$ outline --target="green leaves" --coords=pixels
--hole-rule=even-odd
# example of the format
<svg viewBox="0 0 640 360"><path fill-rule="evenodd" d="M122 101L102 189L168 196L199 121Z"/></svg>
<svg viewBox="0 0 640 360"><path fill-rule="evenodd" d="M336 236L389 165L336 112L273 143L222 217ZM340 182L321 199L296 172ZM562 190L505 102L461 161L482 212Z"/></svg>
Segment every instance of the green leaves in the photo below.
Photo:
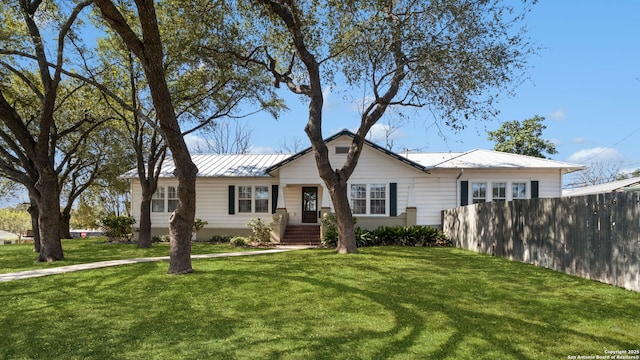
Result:
<svg viewBox="0 0 640 360"><path fill-rule="evenodd" d="M542 138L542 131L547 128L542 123L546 118L536 115L532 118L523 120L522 123L516 120L503 123L500 129L488 132L489 136L488 139L496 143L494 150L523 155L546 158L545 153L552 155L557 153L555 146L552 142Z"/></svg>

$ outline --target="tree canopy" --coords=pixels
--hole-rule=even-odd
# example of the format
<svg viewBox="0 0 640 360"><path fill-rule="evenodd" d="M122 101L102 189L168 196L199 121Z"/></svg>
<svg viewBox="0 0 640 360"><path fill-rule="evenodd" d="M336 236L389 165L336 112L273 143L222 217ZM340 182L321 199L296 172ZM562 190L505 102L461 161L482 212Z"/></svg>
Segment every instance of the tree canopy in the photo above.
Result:
<svg viewBox="0 0 640 360"><path fill-rule="evenodd" d="M290 91L301 96L310 105L305 130L314 152L319 175L323 179L337 215L339 239L336 251L342 253L357 252L352 214L349 203L347 183L357 164L366 135L391 107L426 108L454 129L463 128L467 120L492 118L496 114L495 101L509 92L522 76L527 56L534 50L526 39L524 30L515 27L522 19L532 2L524 1L521 8L493 0L478 1L462 0L432 1L346 1L261 0L217 3L221 10L237 14L225 23L238 40L232 43L215 40L203 45L234 56L246 65L254 65L272 76L276 87L283 85ZM331 164L322 131L323 89L334 82L338 73L350 88L363 90L363 104L359 127L343 164Z"/></svg>
<svg viewBox="0 0 640 360"><path fill-rule="evenodd" d="M516 120L504 122L498 130L488 132L489 136L488 139L495 142L494 150L511 153L542 158L547 158L544 154L552 155L557 153L554 143L548 140L542 139L542 133L547 127L542 123L546 118L536 115L532 118L521 121Z"/></svg>

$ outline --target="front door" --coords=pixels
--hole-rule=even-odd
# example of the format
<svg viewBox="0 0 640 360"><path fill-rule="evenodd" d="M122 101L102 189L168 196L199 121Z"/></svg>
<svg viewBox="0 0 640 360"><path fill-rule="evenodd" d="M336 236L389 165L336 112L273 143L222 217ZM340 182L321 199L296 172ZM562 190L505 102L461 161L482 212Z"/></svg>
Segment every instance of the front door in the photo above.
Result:
<svg viewBox="0 0 640 360"><path fill-rule="evenodd" d="M302 223L317 223L318 215L318 209L317 205L318 195L318 191L317 187L302 187Z"/></svg>

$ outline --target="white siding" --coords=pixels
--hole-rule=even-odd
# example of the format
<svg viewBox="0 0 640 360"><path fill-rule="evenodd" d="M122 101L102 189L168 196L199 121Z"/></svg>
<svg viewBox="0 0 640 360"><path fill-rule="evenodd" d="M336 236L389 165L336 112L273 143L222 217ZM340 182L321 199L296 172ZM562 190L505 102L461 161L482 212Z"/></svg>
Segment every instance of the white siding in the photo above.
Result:
<svg viewBox="0 0 640 360"><path fill-rule="evenodd" d="M389 216L389 183L397 183L397 208L398 214L404 213L407 206L409 187L417 179L428 175L424 172L414 168L370 147L365 146L356 167L347 184L387 184L387 216ZM319 186L319 202L321 206L324 193L324 183L319 177L314 155L310 153L296 160L280 169L279 174L281 183L286 184L285 191L285 205L290 216L290 223L296 224L301 222L301 186ZM341 168L346 160L346 154L336 154L335 146L349 146L352 138L340 138L328 144L331 165L335 168Z"/></svg>
<svg viewBox="0 0 640 360"><path fill-rule="evenodd" d="M490 183L497 182L505 182L509 184L516 182L527 182L527 197L531 197L531 181L539 181L539 197L559 197L561 193L561 178L559 170L503 170L498 173L494 170L466 170L460 175L460 170L434 170L428 175L416 179L414 187L417 211L417 223L424 225L441 225L441 210L460 206L460 181L479 182L484 182L488 184L487 192L491 192Z"/></svg>
<svg viewBox="0 0 640 360"><path fill-rule="evenodd" d="M348 184L387 184L387 207L385 216L371 215L366 217L375 223L375 217L388 217L390 205L390 183L397 183L397 215L406 212L406 206L415 206L417 210L417 224L440 226L442 210L459 206L460 202L460 181L487 182L487 193L491 191L490 183L499 182L523 182L527 183L527 197L531 194L530 183L535 180L539 182L539 197L561 197L562 180L560 169L467 169L463 171L453 168L433 169L427 173L400 161L387 154L365 145L357 166L350 178ZM275 170L274 177L198 177L196 185L197 193L197 205L196 216L208 222L207 229L245 229L247 221L256 216L267 222L271 221L272 185L281 185L279 197L283 198L285 206L289 214L290 223L294 224L301 223L301 190L303 186L318 186L318 209L331 201L323 201L323 197L328 197L323 181L319 177L313 153L309 153ZM238 186L252 186L261 185L269 187L269 211L265 213L238 213ZM346 154L336 154L335 146L350 146L352 137L344 136L327 144L333 168L341 168L346 158ZM140 187L138 180L132 179L132 213L139 222ZM151 213L152 228L168 228L169 212ZM229 185L235 186L235 214L228 215ZM158 186L177 186L177 181L173 178L161 178Z"/></svg>
<svg viewBox="0 0 640 360"><path fill-rule="evenodd" d="M233 229L246 228L246 222L257 217L268 223L272 221L271 207L272 203L272 185L278 185L277 179L269 178L198 178L196 182L197 199L196 212L196 217L208 222L207 228L226 228ZM267 213L238 213L238 186L257 186L269 186L269 209ZM166 211L162 213L151 212L152 228L168 228L168 221L170 214ZM132 197L133 213L138 225L140 214L139 208L140 200L140 189L138 180L134 181ZM230 215L228 211L229 185L235 185L235 214ZM158 186L177 186L177 179L160 179Z"/></svg>

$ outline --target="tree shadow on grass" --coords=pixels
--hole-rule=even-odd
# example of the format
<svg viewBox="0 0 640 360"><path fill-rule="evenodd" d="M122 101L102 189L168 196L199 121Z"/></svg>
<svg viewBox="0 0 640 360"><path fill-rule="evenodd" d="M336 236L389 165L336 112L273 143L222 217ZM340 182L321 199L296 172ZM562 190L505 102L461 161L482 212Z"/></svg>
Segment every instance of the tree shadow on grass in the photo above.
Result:
<svg viewBox="0 0 640 360"><path fill-rule="evenodd" d="M417 252L392 248L365 250L359 256L338 256L328 252L314 251L254 257L199 260L194 263L195 273L187 276L165 276L166 263L148 263L59 276L0 284L0 299L9 303L0 313L3 330L12 334L0 340L0 358L257 358L380 359L395 358L437 359L454 358L564 358L571 354L596 355L606 348L622 349L637 346L625 329L640 333L638 295L601 285L525 265L474 254L459 256L455 250ZM609 324L630 323L618 332L608 329L594 330L581 323ZM594 294L583 296L584 289L595 290ZM80 303L68 300L83 297Z"/></svg>

